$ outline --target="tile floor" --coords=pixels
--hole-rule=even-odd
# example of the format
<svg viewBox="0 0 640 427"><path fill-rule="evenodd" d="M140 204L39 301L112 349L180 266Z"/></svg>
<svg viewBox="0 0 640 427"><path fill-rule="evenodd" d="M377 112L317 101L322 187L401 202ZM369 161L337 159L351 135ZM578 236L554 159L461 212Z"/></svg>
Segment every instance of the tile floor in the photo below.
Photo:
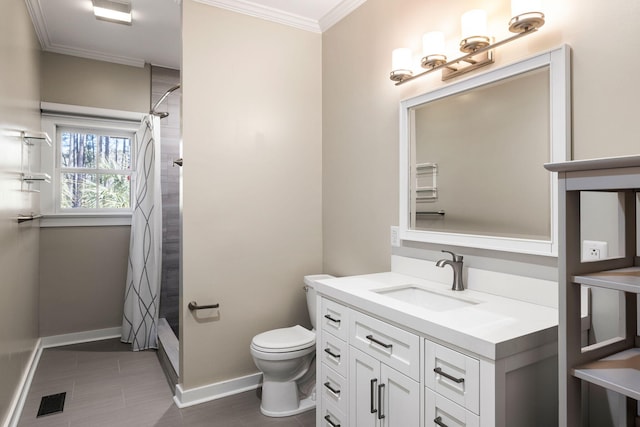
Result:
<svg viewBox="0 0 640 427"><path fill-rule="evenodd" d="M112 339L43 350L19 423L18 427L44 426L49 427L134 427L152 426L157 427L203 426L228 427L315 427L315 410L297 416L282 418L271 418L263 416L259 411L259 398L255 390L179 410L173 402L171 392L155 352L131 352L128 345L120 343L118 339ZM41 397L66 391L64 412L36 418Z"/></svg>

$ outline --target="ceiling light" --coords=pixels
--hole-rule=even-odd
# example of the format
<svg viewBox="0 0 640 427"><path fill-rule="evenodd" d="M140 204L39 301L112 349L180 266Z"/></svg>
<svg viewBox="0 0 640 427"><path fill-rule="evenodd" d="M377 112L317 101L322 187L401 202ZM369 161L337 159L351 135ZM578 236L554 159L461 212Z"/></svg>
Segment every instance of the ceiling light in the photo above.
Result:
<svg viewBox="0 0 640 427"><path fill-rule="evenodd" d="M93 4L94 14L97 19L118 23L131 25L132 21L131 7L131 3L127 1L107 0L92 0Z"/></svg>

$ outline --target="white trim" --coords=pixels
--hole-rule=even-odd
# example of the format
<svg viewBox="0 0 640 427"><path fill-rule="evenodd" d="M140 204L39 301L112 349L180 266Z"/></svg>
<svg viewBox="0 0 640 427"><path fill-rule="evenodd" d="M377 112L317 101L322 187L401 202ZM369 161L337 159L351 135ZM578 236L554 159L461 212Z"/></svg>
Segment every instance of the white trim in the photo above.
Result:
<svg viewBox="0 0 640 427"><path fill-rule="evenodd" d="M51 184L45 187L41 185L40 205L44 220L40 222L41 227L84 226L97 226L130 225L132 209L110 210L102 209L64 210L59 208L60 187L58 161L56 153L59 147L58 127L73 127L90 128L98 131L104 129L123 131L134 135L139 128L141 119L145 117L145 113L97 108L64 104L41 102L41 129L53 137L54 143L50 146L42 147L40 154L40 171L48 174L53 178ZM131 184L133 189L136 177L135 171L131 171Z"/></svg>
<svg viewBox="0 0 640 427"><path fill-rule="evenodd" d="M8 415L2 427L17 427L27 397L40 359L42 354L43 349L48 348L80 343L121 337L121 327L110 328L72 333L39 338L36 343L23 375L13 399L9 407Z"/></svg>
<svg viewBox="0 0 640 427"><path fill-rule="evenodd" d="M121 214L111 215L107 214L101 215L88 215L66 214L47 214L42 217L40 221L40 228L59 227L90 227L113 226L131 226L131 213L126 214Z"/></svg>
<svg viewBox="0 0 640 427"><path fill-rule="evenodd" d="M279 9L258 4L245 0L194 0L200 3L216 7L251 16L273 22L316 33L322 33L337 23L365 2L367 0L344 0L318 20L316 20L284 11Z"/></svg>
<svg viewBox="0 0 640 427"><path fill-rule="evenodd" d="M174 400L179 409L207 402L247 391L256 389L260 386L262 378L262 372L249 375L186 390L182 389L182 384L177 384L175 393Z"/></svg>
<svg viewBox="0 0 640 427"><path fill-rule="evenodd" d="M134 58L116 55L112 55L104 53L58 44L52 44L42 10L40 0L26 0L25 2L37 36L43 51L58 53L80 57L104 61L143 68L145 64L144 58Z"/></svg>
<svg viewBox="0 0 640 427"><path fill-rule="evenodd" d="M344 0L319 20L319 26L322 33L327 30L347 16L356 9L360 6L366 2L366 0Z"/></svg>
<svg viewBox="0 0 640 427"><path fill-rule="evenodd" d="M194 0L197 2L211 6L217 7L250 16L290 26L296 28L316 33L321 33L318 21L308 18L290 13L277 9L243 0Z"/></svg>
<svg viewBox="0 0 640 427"><path fill-rule="evenodd" d="M28 393L42 353L41 339L38 339L32 353L17 389L17 390L9 407L8 415L4 424L3 427L16 427L20 419Z"/></svg>
<svg viewBox="0 0 640 427"><path fill-rule="evenodd" d="M75 105L47 102L40 102L40 108L44 115L45 114L60 115L87 116L95 118L103 118L122 121L131 121L140 122L148 113L129 111L117 110Z"/></svg>
<svg viewBox="0 0 640 427"><path fill-rule="evenodd" d="M74 344L96 341L115 338L119 338L121 335L121 327L114 327L110 328L86 331L43 337L41 339L41 344L42 348L47 348L63 346Z"/></svg>

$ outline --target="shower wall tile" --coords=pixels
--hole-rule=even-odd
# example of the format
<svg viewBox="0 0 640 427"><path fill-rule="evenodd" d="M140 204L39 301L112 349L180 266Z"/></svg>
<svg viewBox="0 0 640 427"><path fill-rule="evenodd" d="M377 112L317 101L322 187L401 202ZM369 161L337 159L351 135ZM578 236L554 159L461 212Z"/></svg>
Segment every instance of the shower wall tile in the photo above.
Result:
<svg viewBox="0 0 640 427"><path fill-rule="evenodd" d="M161 119L161 176L163 211L163 260L160 305L160 317L165 317L174 332L178 335L179 287L179 250L180 234L179 189L180 167L174 165L173 161L180 157L181 88L170 94L158 108L158 111L168 112L169 116ZM169 89L180 83L180 76L179 71L158 67L152 67L152 104L162 97Z"/></svg>

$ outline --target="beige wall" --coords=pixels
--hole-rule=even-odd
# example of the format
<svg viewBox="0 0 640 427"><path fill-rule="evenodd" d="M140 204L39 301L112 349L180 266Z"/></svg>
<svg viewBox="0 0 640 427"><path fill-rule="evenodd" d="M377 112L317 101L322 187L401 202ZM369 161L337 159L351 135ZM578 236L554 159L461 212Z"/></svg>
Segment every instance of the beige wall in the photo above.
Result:
<svg viewBox="0 0 640 427"><path fill-rule="evenodd" d="M6 133L10 130L40 130L39 109L39 46L24 3L19 0L3 1L0 17L0 269L2 276L0 283L0 424L5 425L12 402L38 338L38 241L39 237L37 221L18 224L17 215L38 211L38 200L37 193L22 192L19 173L21 169L21 151L24 147L20 139Z"/></svg>
<svg viewBox="0 0 640 427"><path fill-rule="evenodd" d="M325 272L344 275L388 270L390 266L389 226L398 224L398 105L400 100L444 86L438 76L431 76L397 87L388 79L391 52L395 47L407 46L420 55L422 33L431 30L444 31L449 44L454 45L459 39L459 16L468 9L481 6L487 8L491 32L499 39L508 36L507 26L511 3L507 0L480 3L470 0L443 2L432 0L369 0L349 16L323 34L323 247ZM640 14L640 5L635 1L589 2L574 0L543 1L547 22L540 32L499 48L495 68L566 43L573 48L573 152L576 159L634 154L640 151L635 128L640 85L634 84L640 60L631 53L639 50L640 44L635 26L621 24ZM605 61L596 58L616 58L615 70Z"/></svg>
<svg viewBox="0 0 640 427"><path fill-rule="evenodd" d="M249 352L251 337L268 329L309 323L302 285L303 275L321 272L321 35L234 13L188 0L183 3L183 194L183 229L180 374L182 385L186 389L257 372ZM201 304L220 303L219 318L195 317L185 307L191 299Z"/></svg>
<svg viewBox="0 0 640 427"><path fill-rule="evenodd" d="M129 227L81 227L41 228L40 267L40 335L45 336L121 326L129 242ZM42 101L117 110L145 112L150 109L150 67L140 68L45 52L42 56Z"/></svg>
<svg viewBox="0 0 640 427"><path fill-rule="evenodd" d="M40 336L47 336L121 326L122 321L124 294L126 278L130 227L126 226L112 227L82 227L42 228L40 239Z"/></svg>
<svg viewBox="0 0 640 427"><path fill-rule="evenodd" d="M150 108L150 69L149 64L142 68L112 63L47 52L42 52L42 101L49 102L137 112L148 112Z"/></svg>

